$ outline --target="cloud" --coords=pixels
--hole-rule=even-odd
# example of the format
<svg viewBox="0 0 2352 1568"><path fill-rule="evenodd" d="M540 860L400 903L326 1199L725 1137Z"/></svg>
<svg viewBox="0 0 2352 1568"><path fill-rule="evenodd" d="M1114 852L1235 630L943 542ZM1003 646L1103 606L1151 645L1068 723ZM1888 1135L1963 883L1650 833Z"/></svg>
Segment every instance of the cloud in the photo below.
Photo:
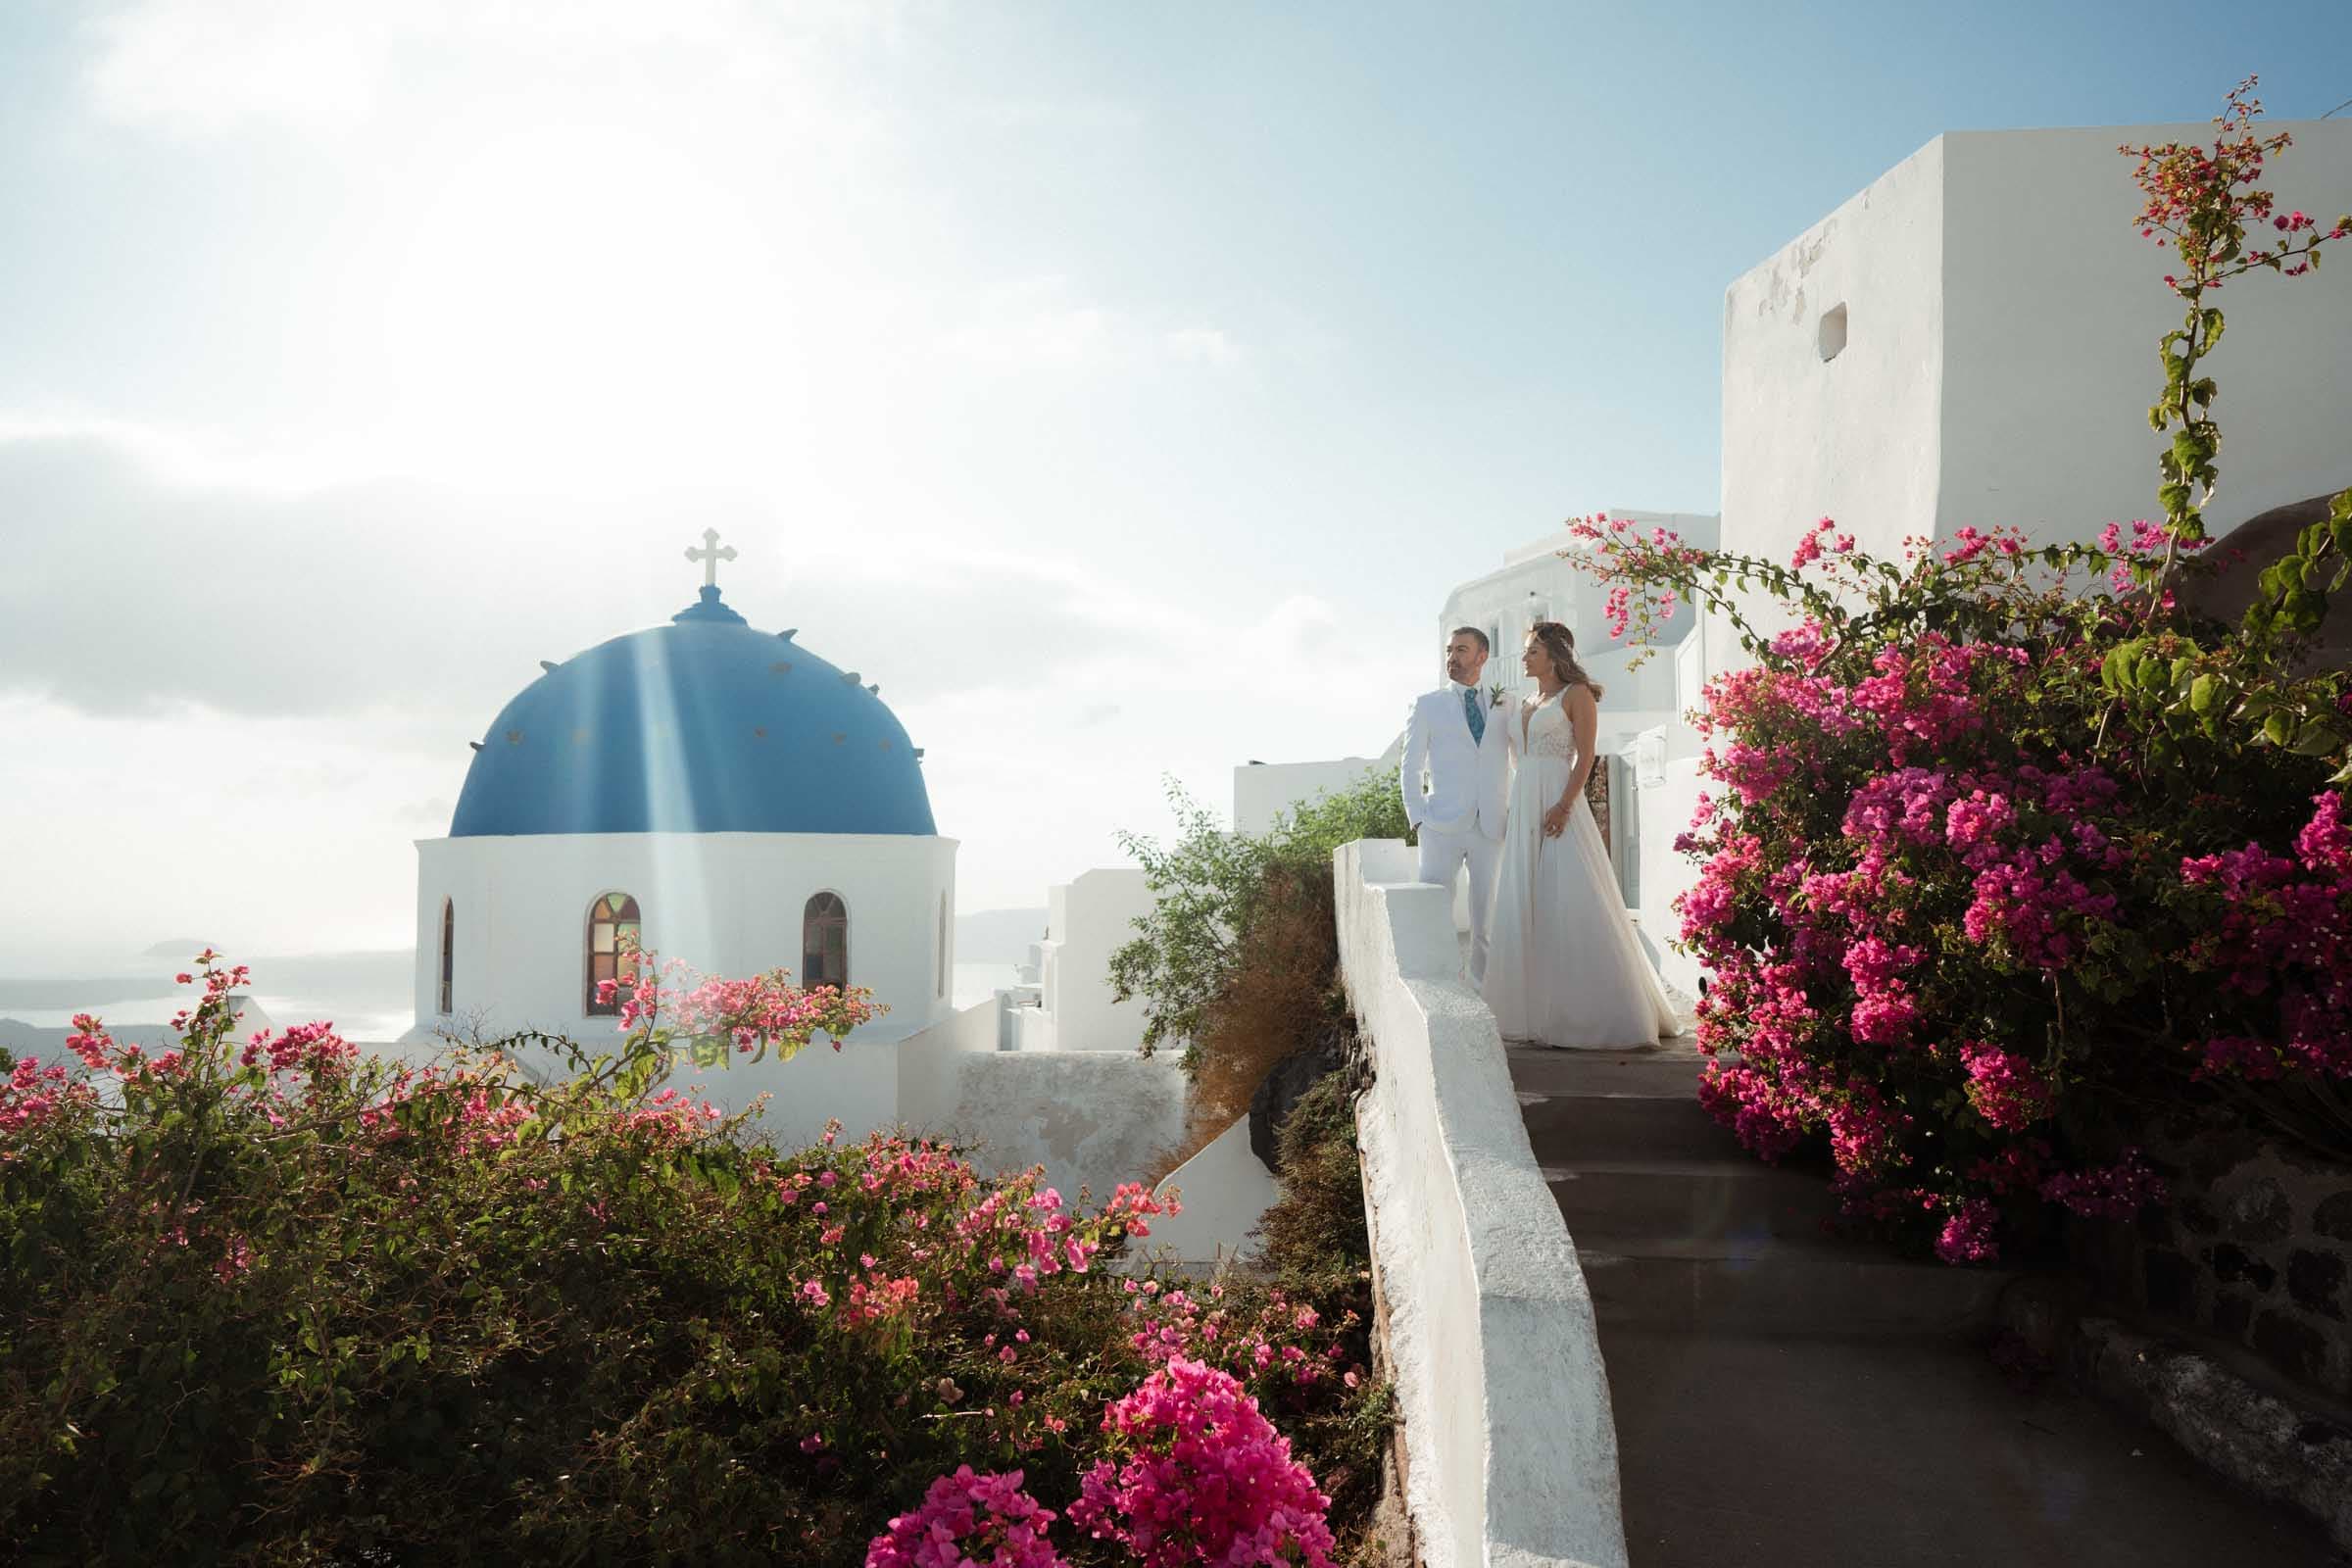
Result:
<svg viewBox="0 0 2352 1568"><path fill-rule="evenodd" d="M450 744L484 725L550 634L593 640L600 608L608 627L623 597L608 575L589 573L554 602L515 615L512 589L541 573L539 527L518 510L398 481L306 489L172 482L143 456L182 445L169 434L130 439L88 433L0 440L0 544L13 567L0 578L0 687L96 713L157 713L188 702L246 716L399 710L448 724Z"/></svg>
<svg viewBox="0 0 2352 1568"><path fill-rule="evenodd" d="M1221 807L1237 762L1378 753L1425 670L1420 645L1373 635L1325 595L1236 582L1224 593L1177 597L1130 556L1106 559L990 548L881 517L858 529L814 533L727 496L664 496L656 528L640 502L473 498L433 486L387 482L290 491L167 479L141 454L202 448L169 431L29 435L0 442L0 798L47 829L23 875L53 890L60 937L95 943L117 928L217 930L245 947L387 946L412 920L413 838L438 835L470 758L465 747L549 659L662 620L690 598L696 575L678 554L708 524L745 548L728 571L729 599L762 628L798 624L803 643L876 681L919 743L941 831L962 840L958 884L967 906L1034 903L1048 883L1119 858L1117 831L1164 829L1163 774Z"/></svg>
<svg viewBox="0 0 2352 1568"><path fill-rule="evenodd" d="M1159 365L1229 367L1244 358L1239 340L1221 327L1159 325L1146 313L1074 297L1069 278L1054 275L1027 279L976 292L956 312L963 318L938 335L937 348L947 356L996 371L1134 369Z"/></svg>
<svg viewBox="0 0 2352 1568"><path fill-rule="evenodd" d="M1167 331L1161 335L1162 346L1171 358L1219 366L1234 365L1242 356L1242 351L1228 333L1216 328L1189 327Z"/></svg>
<svg viewBox="0 0 2352 1568"><path fill-rule="evenodd" d="M1107 99L992 99L977 106L972 116L984 124L1004 128L1084 132L1091 135L1127 133L1143 126L1146 117L1134 106Z"/></svg>
<svg viewBox="0 0 2352 1568"><path fill-rule="evenodd" d="M664 496L659 533L626 499L482 497L425 483L390 480L302 489L176 479L149 459L201 447L173 433L100 425L67 431L0 417L0 545L12 566L0 579L0 691L36 695L85 713L150 716L191 703L241 716L371 713L384 744L439 748L478 734L544 659L560 660L613 635L658 623L690 598L694 574L675 557L707 525L743 546L746 559L730 569L730 600L760 626L799 625L803 644L884 684L890 701L935 704L979 691L1012 694L1104 725L1143 693L1216 694L1247 686L1269 659L1303 666L1340 651L1338 611L1314 595L1180 606L1105 563L987 548L874 518L858 531L808 536L756 498Z"/></svg>
<svg viewBox="0 0 2352 1568"><path fill-rule="evenodd" d="M803 83L812 48L897 38L905 9L882 0L800 0L779 6L740 0L124 0L91 22L87 88L94 107L110 120L163 132L203 136L255 125L330 133L351 131L424 81L468 70L520 71L530 77L612 65L634 67L640 75L658 63L686 63L714 86L764 89L786 80Z"/></svg>

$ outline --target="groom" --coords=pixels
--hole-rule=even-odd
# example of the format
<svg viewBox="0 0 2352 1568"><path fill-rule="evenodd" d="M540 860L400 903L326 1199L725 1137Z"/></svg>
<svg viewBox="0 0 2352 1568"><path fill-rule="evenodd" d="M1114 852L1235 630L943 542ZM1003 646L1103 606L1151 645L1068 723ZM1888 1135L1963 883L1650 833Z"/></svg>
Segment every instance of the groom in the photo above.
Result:
<svg viewBox="0 0 2352 1568"><path fill-rule="evenodd" d="M1453 630L1446 648L1446 686L1416 699L1409 716L1400 773L1405 814L1419 833L1418 879L1451 889L1465 860L1470 870L1471 979L1483 980L1488 949L1488 929L1507 799L1507 731L1512 709L1479 688L1490 651L1487 635L1473 626Z"/></svg>

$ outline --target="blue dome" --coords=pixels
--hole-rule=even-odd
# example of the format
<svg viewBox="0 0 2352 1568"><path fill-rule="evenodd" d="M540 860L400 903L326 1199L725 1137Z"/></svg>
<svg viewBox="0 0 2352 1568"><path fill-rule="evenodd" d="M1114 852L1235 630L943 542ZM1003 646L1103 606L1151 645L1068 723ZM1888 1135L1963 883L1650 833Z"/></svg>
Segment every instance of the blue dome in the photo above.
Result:
<svg viewBox="0 0 2352 1568"><path fill-rule="evenodd" d="M915 750L891 710L852 675L780 636L757 632L707 586L700 602L664 625L614 638L555 666L507 704L477 748L453 818L451 836L663 832L738 832L933 835L936 830Z"/></svg>

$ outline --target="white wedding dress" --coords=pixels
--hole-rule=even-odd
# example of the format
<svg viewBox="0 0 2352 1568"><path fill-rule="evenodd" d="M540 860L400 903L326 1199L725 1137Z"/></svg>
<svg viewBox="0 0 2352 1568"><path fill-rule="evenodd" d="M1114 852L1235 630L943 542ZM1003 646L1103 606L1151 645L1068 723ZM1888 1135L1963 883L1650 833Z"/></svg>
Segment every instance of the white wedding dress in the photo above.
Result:
<svg viewBox="0 0 2352 1568"><path fill-rule="evenodd" d="M1577 761L1572 722L1564 710L1564 691L1510 715L1510 750L1514 766L1490 936L1484 995L1505 1040L1532 1041L1562 1048L1630 1049L1654 1046L1680 1029L1676 1011L1641 947L1589 804L1581 790L1559 838L1544 836L1544 814L1562 797Z"/></svg>

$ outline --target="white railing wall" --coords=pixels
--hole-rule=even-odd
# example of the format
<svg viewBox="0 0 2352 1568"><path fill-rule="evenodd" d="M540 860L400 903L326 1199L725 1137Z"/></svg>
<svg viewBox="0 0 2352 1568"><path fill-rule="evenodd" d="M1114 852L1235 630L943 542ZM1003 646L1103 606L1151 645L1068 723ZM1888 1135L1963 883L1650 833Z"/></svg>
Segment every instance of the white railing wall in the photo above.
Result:
<svg viewBox="0 0 2352 1568"><path fill-rule="evenodd" d="M1537 1568L1545 1565L1626 1568L1613 1420L1589 1294L1570 1238L1533 1155L1494 1017L1461 974L1461 953L1446 890L1414 881L1414 853L1398 840L1343 845L1334 862L1341 970L1375 1075L1357 1109L1375 1258L1388 1315L1388 1345L1404 1425L1407 1501L1424 1560L1435 1568Z"/></svg>

